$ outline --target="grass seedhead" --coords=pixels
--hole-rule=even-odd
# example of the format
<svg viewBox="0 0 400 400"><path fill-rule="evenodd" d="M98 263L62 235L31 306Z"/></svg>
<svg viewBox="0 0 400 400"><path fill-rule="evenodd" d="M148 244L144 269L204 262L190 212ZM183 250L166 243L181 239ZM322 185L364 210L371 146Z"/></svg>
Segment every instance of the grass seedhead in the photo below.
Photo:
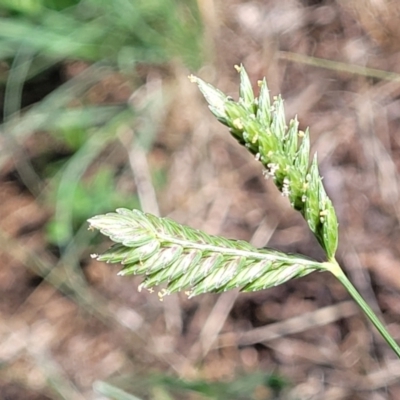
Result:
<svg viewBox="0 0 400 400"><path fill-rule="evenodd" d="M208 235L203 232L179 224L166 218L159 218L136 210L118 209L116 213L111 213L94 217L88 221L91 227L97 229L117 243L102 255L93 255L100 261L123 264L119 275L141 274L146 276L141 286L148 289L164 283L168 287L161 293L166 294L187 289L191 296L208 292L221 292L234 288L240 288L245 291L255 291L280 284L290 279L304 275L317 270L324 270L324 264L313 261L301 256L289 255L271 249L257 249L246 242L230 240L216 236Z"/></svg>
<svg viewBox="0 0 400 400"><path fill-rule="evenodd" d="M246 291L256 291L279 285L292 279L304 276L314 271L329 271L340 281L400 359L400 348L369 306L350 282L334 258L338 242L338 223L332 203L325 191L319 172L316 153L310 165L310 147L309 132L299 131L297 117L286 126L283 102L280 96L274 98L271 106L266 79L261 81L259 98L254 97L250 80L243 66L236 68L240 74L239 102L235 101L199 78L190 75L191 82L196 83L209 104L209 108L219 121L228 127L232 135L254 155L265 167L264 175L273 180L277 188L304 217L309 227L326 253L328 262L320 263L299 255L286 254L272 249L257 249L246 242L226 239L183 226L167 218L159 218L137 210L119 209L114 213L99 215L89 219L90 227L97 229L117 243L102 255L94 255L98 260L122 264L121 275L140 274L146 276L140 287L149 289L160 284L167 286L159 292L159 297L178 291L186 290L189 296L210 292L221 292L236 288Z"/></svg>
<svg viewBox="0 0 400 400"><path fill-rule="evenodd" d="M240 74L239 102L236 102L199 78L191 77L192 82L197 83L211 110L220 122L229 127L233 136L253 154L258 158L265 168L265 176L273 179L274 183L284 196L289 198L291 205L302 214L310 228L325 251L329 260L333 259L336 251L338 238L337 219L333 206L326 193L318 169L316 156L310 166L310 142L308 128L305 132L299 131L297 118L286 125L284 106L281 96L275 97L271 103L266 80L261 81L259 98L254 97L249 78L243 66L236 67Z"/></svg>

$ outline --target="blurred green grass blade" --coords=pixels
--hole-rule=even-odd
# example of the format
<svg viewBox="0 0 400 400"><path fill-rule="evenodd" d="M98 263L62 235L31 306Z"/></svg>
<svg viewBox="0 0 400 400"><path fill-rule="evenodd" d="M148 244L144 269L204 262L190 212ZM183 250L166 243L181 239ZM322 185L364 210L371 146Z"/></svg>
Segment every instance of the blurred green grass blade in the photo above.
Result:
<svg viewBox="0 0 400 400"><path fill-rule="evenodd" d="M0 10L5 9L5 10L14 11L23 14L34 14L40 11L43 5L43 0L21 0L17 1L13 0L2 0L0 6Z"/></svg>
<svg viewBox="0 0 400 400"><path fill-rule="evenodd" d="M33 57L33 54L27 49L22 49L15 58L9 72L4 97L3 118L5 122L14 114L19 112L21 108L21 103L23 86L28 74Z"/></svg>
<svg viewBox="0 0 400 400"><path fill-rule="evenodd" d="M97 381L93 383L93 387L94 391L99 394L105 396L109 399L116 400L143 400L131 394L129 394L121 389L102 381Z"/></svg>
<svg viewBox="0 0 400 400"><path fill-rule="evenodd" d="M54 218L57 223L64 225L64 230L63 237L58 239L61 245L73 239L74 233L73 225L74 207L74 197L80 181L83 175L89 166L95 159L107 143L114 139L115 133L118 128L122 124L131 122L132 114L130 110L125 111L127 112L117 114L108 124L89 137L87 141L75 153L68 161L61 173L60 181L58 185L55 203L56 209Z"/></svg>
<svg viewBox="0 0 400 400"><path fill-rule="evenodd" d="M11 38L0 38L0 59L7 59L11 58L15 55L16 51L16 46L15 41Z"/></svg>
<svg viewBox="0 0 400 400"><path fill-rule="evenodd" d="M27 61L29 65L29 69L26 75L26 80L30 79L53 66L58 63L62 59L52 58L48 58L40 54L35 54L33 58ZM3 43L5 47L8 44L4 44L7 41L0 41L0 59L10 59L15 56L15 46L11 45L12 49L8 54L1 53L4 50ZM6 84L10 71L6 69L0 71L0 85ZM21 69L25 66L20 65Z"/></svg>
<svg viewBox="0 0 400 400"><path fill-rule="evenodd" d="M73 100L81 96L93 85L110 74L114 72L113 69L105 65L95 64L89 67L83 72L62 85L47 96L40 102L31 107L21 118L14 119L2 125L2 131L18 140L22 140L28 135L43 128L52 118L53 113L57 112L62 108L66 106ZM0 168L3 160L0 157Z"/></svg>
<svg viewBox="0 0 400 400"><path fill-rule="evenodd" d="M277 52L277 58L290 61L327 69L374 78L391 81L400 82L400 74L383 70L365 67L363 66L319 58L297 53L283 51Z"/></svg>
<svg viewBox="0 0 400 400"><path fill-rule="evenodd" d="M271 391L276 394L282 391L288 384L287 380L277 374L261 372L256 371L248 374L236 377L234 380L227 382L212 382L205 380L200 380L190 381L163 375L156 376L151 379L156 385L161 385L168 389L173 393L180 394L190 392L198 393L209 399L216 399L245 400L258 398L256 392L262 387ZM271 399L274 398L271 392Z"/></svg>
<svg viewBox="0 0 400 400"><path fill-rule="evenodd" d="M58 12L42 6L40 12L20 18L0 18L0 42L4 41L4 45L0 50L0 58L12 57L21 45L28 46L32 51L57 60L69 58L91 61L105 59L117 63L121 55L128 54L136 61L157 62L165 62L176 56L181 57L193 68L199 67L201 59L201 24L196 2L192 0L184 3L173 0L156 0L141 2L130 0L118 0L111 2L83 0L79 4Z"/></svg>
<svg viewBox="0 0 400 400"><path fill-rule="evenodd" d="M41 129L48 130L68 129L77 128L88 128L98 126L102 126L127 109L127 104L120 104L122 105L104 106L89 106L81 108L76 108L60 110L52 114L50 118L41 125Z"/></svg>
<svg viewBox="0 0 400 400"><path fill-rule="evenodd" d="M99 26L93 24L89 24L85 28L81 27L72 34L69 30L75 27L66 26L64 30L59 32L35 25L28 21L21 21L14 19L0 18L0 37L7 40L12 40L18 49L18 44L22 44L31 48L31 51L42 52L51 57L58 57L68 58L66 57L81 58L87 60L95 60L97 55L92 46L95 39L99 38L102 33Z"/></svg>

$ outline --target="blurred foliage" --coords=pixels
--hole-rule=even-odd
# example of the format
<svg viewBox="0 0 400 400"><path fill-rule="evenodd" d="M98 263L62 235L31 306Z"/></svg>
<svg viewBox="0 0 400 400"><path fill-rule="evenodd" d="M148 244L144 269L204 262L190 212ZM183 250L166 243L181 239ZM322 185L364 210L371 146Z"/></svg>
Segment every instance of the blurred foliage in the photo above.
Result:
<svg viewBox="0 0 400 400"><path fill-rule="evenodd" d="M67 182L66 190L70 190L73 195L72 201L68 198L62 197L52 200L59 202L59 207L66 208L70 205L63 203L67 202L72 204L72 225L73 231L77 231L85 222L88 215L95 213L108 211L124 204L128 207L135 208L139 208L140 206L136 195L130 195L122 192L115 187L115 179L112 169L103 167L97 170L96 174L89 181L79 182L76 185L75 182ZM69 231L66 225L62 219L52 219L48 225L47 233L49 242L59 244L65 243L69 238ZM70 189L67 185L70 184Z"/></svg>
<svg viewBox="0 0 400 400"><path fill-rule="evenodd" d="M121 205L131 208L139 206L136 196L127 196L113 187L116 166L110 165L99 170L99 175L84 183L80 181L86 170L115 138L120 129L136 126L139 141L145 151L149 151L158 132L156 113L160 114L165 102L159 102L137 112L136 107L121 99L88 98L87 92L101 83L105 78L129 83L129 89L134 93L144 84L136 69L138 65L165 65L169 62L178 60L192 69L200 66L202 61L200 16L195 1L169 0L116 0L112 2L104 0L28 0L10 1L4 0L0 5L0 81L5 85L3 130L7 133L6 149L17 153L21 140L33 135L38 131L49 132L67 151L68 157L54 161L46 167L47 174L42 171L29 171L25 168L18 171L23 182L34 195L43 197L43 187L49 188L47 198L56 212L48 227L48 237L51 242L63 247L67 245L84 221L95 213L103 212ZM76 71L67 82L59 84L38 102L22 110L26 84L39 74L46 76L46 70L62 68L63 62L78 61L84 63L83 71ZM157 170L155 186L163 182L163 173ZM5 162L10 151L0 155L0 165ZM140 101L146 103L153 96L148 94ZM31 182L36 173L39 182Z"/></svg>
<svg viewBox="0 0 400 400"><path fill-rule="evenodd" d="M267 374L259 372L239 376L232 381L228 382L209 382L201 380L195 381L187 381L163 375L155 379L155 383L174 393L181 392L194 392L202 395L206 398L213 399L226 399L239 400L267 398L273 399L273 395L277 395L287 386L287 382L280 376L273 374Z"/></svg>
<svg viewBox="0 0 400 400"><path fill-rule="evenodd" d="M116 0L112 2L102 0L27 1L3 1L0 8L0 59L4 60L12 58L25 49L33 54L32 66L28 76L32 76L39 71L65 59L83 60L88 62L105 61L117 64L122 69L130 72L136 63L163 63L176 57L183 60L190 68L198 68L202 60L201 41L201 25L195 1L169 0L149 0L145 1L125 0Z"/></svg>
<svg viewBox="0 0 400 400"><path fill-rule="evenodd" d="M288 382L283 377L273 373L269 374L258 372L254 372L237 376L234 380L223 382L212 382L200 379L190 381L172 377L165 375L152 375L142 378L125 378L130 384L124 384L121 380L118 384L119 387L124 387L124 391L112 385L104 382L95 382L94 387L95 391L110 398L117 400L132 400L138 398L127 393L132 392L140 396L140 399L186 399L190 398L203 399L212 399L216 400L221 399L240 400L279 399L288 386Z"/></svg>

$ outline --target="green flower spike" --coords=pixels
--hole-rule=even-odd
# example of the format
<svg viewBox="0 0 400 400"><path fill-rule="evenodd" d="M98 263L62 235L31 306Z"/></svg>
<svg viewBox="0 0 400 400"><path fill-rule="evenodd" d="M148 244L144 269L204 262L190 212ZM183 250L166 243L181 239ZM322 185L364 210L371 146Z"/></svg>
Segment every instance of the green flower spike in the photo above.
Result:
<svg viewBox="0 0 400 400"><path fill-rule="evenodd" d="M146 276L140 288L150 288L166 283L167 287L162 294L169 294L177 291L188 290L190 296L208 292L220 292L239 287L243 291L252 291L264 289L283 283L290 279L306 275L311 272L324 269L324 265L301 256L288 255L274 250L258 249L243 241L230 240L205 233L177 223L167 218L160 218L135 210L119 209L114 213L96 216L89 220L90 226L99 230L117 243L102 255L94 255L98 260L113 263L121 263L123 267L119 275L140 274Z"/></svg>
<svg viewBox="0 0 400 400"><path fill-rule="evenodd" d="M140 287L150 289L161 284L166 286L159 293L160 298L175 291L187 290L190 296L208 292L221 292L237 287L244 291L253 291L265 289L308 274L314 271L330 271L344 286L400 359L400 348L369 306L350 282L334 258L338 242L338 223L332 203L325 191L319 174L316 154L310 164L310 144L308 128L305 132L299 131L297 117L286 124L283 101L279 95L271 100L265 78L259 84L259 98L255 97L250 80L244 68L236 67L240 75L239 101L235 101L199 78L190 75L190 80L197 84L209 105L211 111L219 121L228 127L232 135L243 145L263 164L265 177L272 179L284 197L288 198L292 206L302 214L327 256L327 262L320 263L299 255L286 254L272 249L256 249L248 243L215 236L178 224L167 218L160 218L135 210L119 209L114 213L95 216L89 220L90 227L99 230L117 244L103 254L92 256L101 261L123 264L119 275L144 274L144 280Z"/></svg>
<svg viewBox="0 0 400 400"><path fill-rule="evenodd" d="M255 97L247 73L241 65L237 69L240 74L240 96L237 103L215 88L196 77L190 77L191 81L197 84L206 99L213 114L224 124L229 127L232 135L252 153L265 167L265 176L272 179L284 197L288 197L292 206L301 213L306 220L310 228L325 251L329 260L333 260L336 251L338 240L338 225L336 215L332 204L325 191L318 169L316 156L310 166L309 157L310 144L308 130L304 133L298 130L298 120L293 118L286 127L283 99L279 96L274 98L271 104L266 80L260 81L260 93L258 98Z"/></svg>

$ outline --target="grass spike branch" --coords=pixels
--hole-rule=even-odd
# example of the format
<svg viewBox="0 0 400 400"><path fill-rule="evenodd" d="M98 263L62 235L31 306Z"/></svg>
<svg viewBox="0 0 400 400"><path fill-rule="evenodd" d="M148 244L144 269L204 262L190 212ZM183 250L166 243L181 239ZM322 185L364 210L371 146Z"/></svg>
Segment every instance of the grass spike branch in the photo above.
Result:
<svg viewBox="0 0 400 400"><path fill-rule="evenodd" d="M191 296L209 292L221 292L238 287L243 291L255 291L278 285L290 279L306 275L311 272L325 269L325 265L299 255L290 255L270 249L257 249L246 242L209 235L189 227L180 225L167 218L160 218L135 210L120 209L115 212L93 217L89 221L91 227L99 230L117 244L101 255L94 255L98 260L113 263L121 263L123 267L119 275L141 274L146 276L141 286L148 289L166 283L167 287L162 294L169 294L177 291L188 290Z"/></svg>
<svg viewBox="0 0 400 400"><path fill-rule="evenodd" d="M308 129L305 133L299 130L297 118L292 120L286 125L283 101L281 96L274 97L271 102L265 78L260 83L260 94L258 98L254 96L248 75L243 66L236 67L240 74L240 99L236 102L198 77L190 76L190 80L198 85L206 100L212 113L225 125L229 127L231 134L255 156L263 165L265 169L264 175L271 178L284 197L288 197L291 205L302 214L311 230L325 251L329 260L333 260L336 251L338 240L338 225L335 212L322 184L322 180L319 174L316 155L310 165L309 156L310 146Z"/></svg>
<svg viewBox="0 0 400 400"><path fill-rule="evenodd" d="M187 289L189 296L210 292L221 292L237 287L244 291L253 291L265 289L308 274L314 271L329 271L340 281L400 359L400 348L369 306L348 279L334 258L338 242L338 222L333 205L326 193L319 173L316 153L310 164L310 142L308 129L304 132L300 131L296 117L286 126L283 101L280 96L270 99L266 79L261 80L259 98L255 97L250 80L244 68L236 67L240 75L240 96L237 102L209 84L194 76L190 76L191 81L197 84L209 105L211 111L221 123L229 127L231 134L255 156L265 167L264 175L272 179L282 195L288 198L292 206L302 214L327 256L327 262L320 263L299 255L286 254L272 249L256 249L247 242L227 239L205 233L177 223L167 218L159 218L138 210L118 209L113 213L95 216L89 220L90 228L99 230L117 244L103 254L92 256L101 261L123 264L119 275L140 274L146 276L140 287L150 289L161 284L167 284L160 296Z"/></svg>

